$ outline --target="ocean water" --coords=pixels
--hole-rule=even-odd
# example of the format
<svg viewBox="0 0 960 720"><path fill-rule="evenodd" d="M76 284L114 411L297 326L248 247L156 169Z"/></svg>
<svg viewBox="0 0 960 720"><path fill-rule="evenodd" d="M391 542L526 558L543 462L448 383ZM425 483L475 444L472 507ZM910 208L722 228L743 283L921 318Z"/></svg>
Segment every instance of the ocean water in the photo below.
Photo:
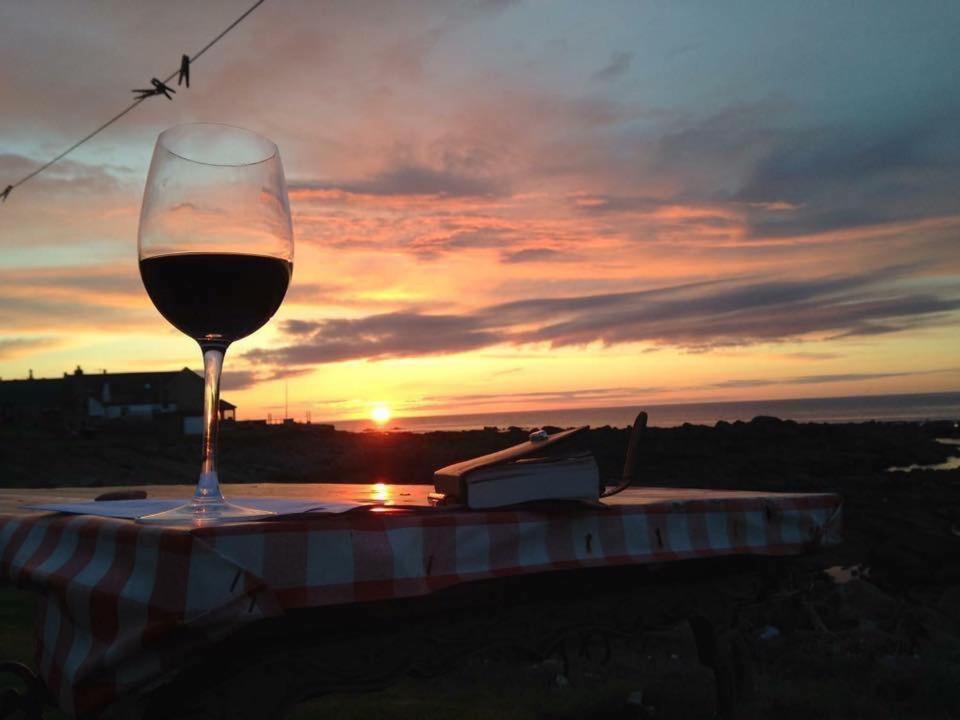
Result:
<svg viewBox="0 0 960 720"><path fill-rule="evenodd" d="M808 422L836 422L944 420L960 421L960 392L945 393L861 396L734 402L723 402L560 409L547 409L535 411L467 414L423 417L395 418L386 426L390 429L417 432L476 429L491 426L502 428L513 426L528 428L550 425L560 427L587 425L595 427L607 425L622 427L631 425L638 411L647 410L650 425L663 427L676 426L686 423L711 425L719 421L748 421L757 416L762 415ZM335 425L340 429L357 431L376 427L370 420L339 421Z"/></svg>

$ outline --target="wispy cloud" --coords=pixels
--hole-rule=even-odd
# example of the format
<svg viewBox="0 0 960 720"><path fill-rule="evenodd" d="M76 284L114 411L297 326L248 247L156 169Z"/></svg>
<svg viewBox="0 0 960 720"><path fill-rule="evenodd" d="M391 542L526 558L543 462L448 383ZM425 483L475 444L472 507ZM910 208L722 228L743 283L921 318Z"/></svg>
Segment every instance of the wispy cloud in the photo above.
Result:
<svg viewBox="0 0 960 720"><path fill-rule="evenodd" d="M0 292L0 327L27 332L58 332L66 328L74 330L117 331L142 329L149 326L149 321L158 319L159 315L149 307L149 301L144 298L133 304L121 304L113 305L73 300L65 296L39 297L21 296Z"/></svg>
<svg viewBox="0 0 960 720"><path fill-rule="evenodd" d="M404 163L384 170L367 179L338 182L325 182L301 180L290 182L289 190L296 194L302 191L339 191L356 195L387 196L435 196L458 197L491 196L501 194L507 189L499 180L449 168L435 168L420 164Z"/></svg>
<svg viewBox="0 0 960 720"><path fill-rule="evenodd" d="M734 199L757 203L787 203L794 209L789 212L768 213L756 212L750 220L751 232L757 235L796 235L957 214L955 189L960 183L960 130L951 115L926 119L921 123L883 131L865 131L861 128L827 127L803 131L778 130L773 133L771 147L735 194Z"/></svg>
<svg viewBox="0 0 960 720"><path fill-rule="evenodd" d="M15 337L13 338L0 338L0 360L9 360L35 351L49 348L61 344L62 340L52 337Z"/></svg>
<svg viewBox="0 0 960 720"><path fill-rule="evenodd" d="M534 407L593 406L601 407L619 403L628 404L648 402L667 392L685 392L695 396L711 390L741 390L753 388L850 383L856 383L895 378L909 378L932 375L942 375L960 378L960 367L931 370L866 373L842 373L798 376L792 377L744 378L687 386L670 385L639 387L606 387L564 391L505 392L436 395L423 396L416 406L417 411L427 411L440 408L461 406L478 407L490 405L500 407L516 404Z"/></svg>
<svg viewBox="0 0 960 720"><path fill-rule="evenodd" d="M503 253L500 260L505 263L532 263L555 262L573 262L583 259L579 256L572 253L567 253L550 248L529 248L518 251Z"/></svg>
<svg viewBox="0 0 960 720"><path fill-rule="evenodd" d="M666 388L662 386L650 386L648 387L609 387L559 391L514 392L508 395L501 393L481 393L427 396L422 398L424 405L418 406L422 409L434 403L446 403L472 405L499 404L508 399L515 402L523 402L532 401L538 404L575 403L593 402L604 403L662 393Z"/></svg>
<svg viewBox="0 0 960 720"><path fill-rule="evenodd" d="M222 376L221 386L224 391L236 391L248 389L259 384L284 379L296 378L310 373L313 369L307 368L277 368L267 372L251 370L225 370Z"/></svg>
<svg viewBox="0 0 960 720"><path fill-rule="evenodd" d="M482 318L453 315L430 315L415 313L390 313L357 319L335 319L316 322L298 322L284 326L294 334L304 338L304 342L275 350L250 350L244 356L254 362L279 362L294 365L315 364L357 359L378 359L461 352L496 344L499 340L497 333L484 329Z"/></svg>
<svg viewBox="0 0 960 720"><path fill-rule="evenodd" d="M607 82L626 75L629 70L633 57L632 53L622 51L618 51L613 53L608 63L603 67L595 72L592 77L595 81Z"/></svg>
<svg viewBox="0 0 960 720"><path fill-rule="evenodd" d="M19 268L12 270L0 270L0 292L20 289L32 295L54 293L60 295L107 298L140 297L144 292L142 282L138 275L135 262L124 265L97 265Z"/></svg>
<svg viewBox="0 0 960 720"><path fill-rule="evenodd" d="M97 265L20 268L0 271L0 324L6 328L34 332L38 330L56 331L62 328L113 328L134 327L148 316L149 303L134 263L126 266L112 265Z"/></svg>
<svg viewBox="0 0 960 720"><path fill-rule="evenodd" d="M710 384L707 388L735 388L733 389L787 385L808 385L842 383L852 383L893 378L913 377L936 374L956 374L960 378L960 367L933 370L861 373L846 373L818 374L790 377L733 379Z"/></svg>
<svg viewBox="0 0 960 720"><path fill-rule="evenodd" d="M67 158L52 166L32 182L32 191L80 194L115 192L124 182L131 182L133 178L130 168L114 164L87 164ZM38 159L12 153L0 153L0 176L7 178L18 178L36 170L48 158Z"/></svg>
<svg viewBox="0 0 960 720"><path fill-rule="evenodd" d="M390 313L359 318L288 322L283 329L299 338L296 344L277 349L252 351L246 354L251 361L298 365L358 359L376 359L462 352L498 344L520 345L542 343L555 347L592 344L645 343L651 345L670 345L696 351L727 346L744 346L802 338L876 335L890 333L939 322L955 322L951 315L960 309L960 285L927 289L910 278L911 268L893 267L876 273L822 277L803 280L759 281L754 279L670 286L651 290L597 295L525 300L494 305L461 315L433 315L416 312ZM898 284L902 286L892 293L889 288Z"/></svg>
<svg viewBox="0 0 960 720"><path fill-rule="evenodd" d="M798 351L798 352L787 353L783 356L788 359L807 361L823 361L836 359L843 356L837 353L825 352Z"/></svg>
<svg viewBox="0 0 960 720"><path fill-rule="evenodd" d="M300 283L294 282L287 292L284 302L302 304L342 304L350 292L348 286L332 283Z"/></svg>

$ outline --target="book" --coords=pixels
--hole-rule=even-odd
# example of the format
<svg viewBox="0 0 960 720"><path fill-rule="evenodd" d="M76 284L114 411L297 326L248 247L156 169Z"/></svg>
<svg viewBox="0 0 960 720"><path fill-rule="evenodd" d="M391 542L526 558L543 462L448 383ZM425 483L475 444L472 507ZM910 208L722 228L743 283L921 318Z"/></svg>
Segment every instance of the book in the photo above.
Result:
<svg viewBox="0 0 960 720"><path fill-rule="evenodd" d="M434 474L435 493L431 495L431 503L448 505L457 504L476 509L494 508L541 500L573 500L598 501L601 486L598 467L592 455L578 447L575 441L584 428L577 428L549 436L542 431L533 433L529 441L506 449L439 469Z"/></svg>

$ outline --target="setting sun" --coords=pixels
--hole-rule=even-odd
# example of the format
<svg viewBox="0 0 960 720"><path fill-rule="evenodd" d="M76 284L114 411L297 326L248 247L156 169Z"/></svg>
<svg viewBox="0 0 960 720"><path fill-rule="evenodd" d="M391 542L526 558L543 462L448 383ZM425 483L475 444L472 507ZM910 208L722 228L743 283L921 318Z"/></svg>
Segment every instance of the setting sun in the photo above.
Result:
<svg viewBox="0 0 960 720"><path fill-rule="evenodd" d="M371 411L371 419L379 425L383 425L389 421L391 417L391 412L389 406L382 404L378 404L373 407Z"/></svg>

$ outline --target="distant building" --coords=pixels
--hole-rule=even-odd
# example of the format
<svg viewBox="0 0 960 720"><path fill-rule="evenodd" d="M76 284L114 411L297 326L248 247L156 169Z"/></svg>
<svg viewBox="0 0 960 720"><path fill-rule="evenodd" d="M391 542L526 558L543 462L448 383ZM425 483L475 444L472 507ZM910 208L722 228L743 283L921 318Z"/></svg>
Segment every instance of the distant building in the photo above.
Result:
<svg viewBox="0 0 960 720"><path fill-rule="evenodd" d="M199 434L202 429L203 378L188 368L171 372L148 372L87 374L78 366L74 372L55 379L28 379L0 381L0 422L60 422L69 425L120 419L139 420L179 419L181 430L187 434ZM236 406L221 398L219 410L222 420L235 420Z"/></svg>

